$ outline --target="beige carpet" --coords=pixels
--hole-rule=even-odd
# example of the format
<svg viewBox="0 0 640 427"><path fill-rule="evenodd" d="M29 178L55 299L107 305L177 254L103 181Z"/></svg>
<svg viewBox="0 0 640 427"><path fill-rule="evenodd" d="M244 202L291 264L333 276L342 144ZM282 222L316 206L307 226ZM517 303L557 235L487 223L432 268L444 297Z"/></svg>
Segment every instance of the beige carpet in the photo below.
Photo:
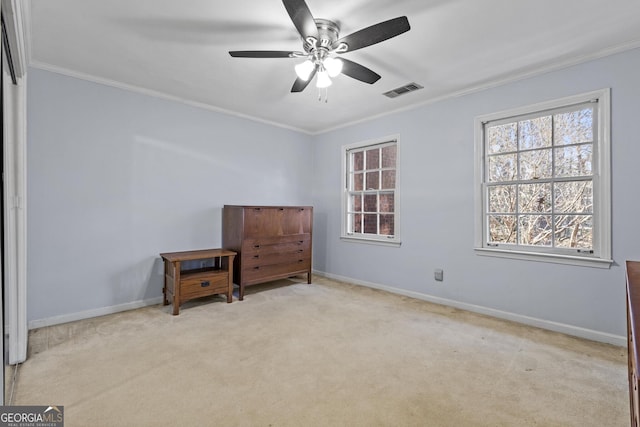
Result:
<svg viewBox="0 0 640 427"><path fill-rule="evenodd" d="M170 307L156 306L30 332L30 357L18 370L12 404L65 405L65 426L510 426L626 426L629 422L625 349L587 341L366 288L314 277L314 284L284 281L248 288L245 301L228 304L220 296L184 304L178 317L170 314Z"/></svg>

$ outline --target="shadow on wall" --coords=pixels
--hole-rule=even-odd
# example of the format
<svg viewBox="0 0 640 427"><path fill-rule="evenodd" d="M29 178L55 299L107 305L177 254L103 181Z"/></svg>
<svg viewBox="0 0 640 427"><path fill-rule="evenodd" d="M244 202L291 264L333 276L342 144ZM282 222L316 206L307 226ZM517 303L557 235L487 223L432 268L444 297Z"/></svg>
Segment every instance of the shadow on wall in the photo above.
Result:
<svg viewBox="0 0 640 427"><path fill-rule="evenodd" d="M312 265L312 270L327 272L327 268L326 264L327 260L327 249L328 245L327 238L328 240L327 230L331 229L327 226L328 217L327 213L314 210L313 221L313 232Z"/></svg>
<svg viewBox="0 0 640 427"><path fill-rule="evenodd" d="M164 266L162 260L159 256L152 256L144 259L128 268L115 276L111 288L111 305L119 305L129 303L134 303L148 300L162 296Z"/></svg>

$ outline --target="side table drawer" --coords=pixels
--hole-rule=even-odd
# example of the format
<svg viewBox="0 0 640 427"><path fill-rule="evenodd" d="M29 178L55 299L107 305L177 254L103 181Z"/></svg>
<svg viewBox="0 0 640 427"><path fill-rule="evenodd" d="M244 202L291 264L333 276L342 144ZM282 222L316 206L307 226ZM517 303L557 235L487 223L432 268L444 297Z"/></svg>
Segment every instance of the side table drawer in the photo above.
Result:
<svg viewBox="0 0 640 427"><path fill-rule="evenodd" d="M208 275L200 275L197 277L186 277L181 280L180 289L180 296L182 300L219 293L226 293L228 289L228 273L225 272Z"/></svg>

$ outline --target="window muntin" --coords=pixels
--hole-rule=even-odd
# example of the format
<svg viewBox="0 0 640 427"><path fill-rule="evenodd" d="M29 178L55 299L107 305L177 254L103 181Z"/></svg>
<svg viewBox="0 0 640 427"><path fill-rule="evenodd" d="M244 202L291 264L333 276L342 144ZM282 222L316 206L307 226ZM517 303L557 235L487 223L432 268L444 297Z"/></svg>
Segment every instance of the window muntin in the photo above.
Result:
<svg viewBox="0 0 640 427"><path fill-rule="evenodd" d="M548 261L574 263L576 258L606 262L610 263L610 169L608 164L609 154L609 91L605 90L527 108L476 118L478 140L476 180L480 182L481 196L477 199L481 220L477 225L476 248L485 251L481 254L531 259L525 254L544 255ZM566 260L553 260L549 257L566 257Z"/></svg>
<svg viewBox="0 0 640 427"><path fill-rule="evenodd" d="M344 148L345 164L345 200L343 238L360 239L391 243L399 243L399 236L397 219L397 169L398 149L397 138L381 142L357 144Z"/></svg>

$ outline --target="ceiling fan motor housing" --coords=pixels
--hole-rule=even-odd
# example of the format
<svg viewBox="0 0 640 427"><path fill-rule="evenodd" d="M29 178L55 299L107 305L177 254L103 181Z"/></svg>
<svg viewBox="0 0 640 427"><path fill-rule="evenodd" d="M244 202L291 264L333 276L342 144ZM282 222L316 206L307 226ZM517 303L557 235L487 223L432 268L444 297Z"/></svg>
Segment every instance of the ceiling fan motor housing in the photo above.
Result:
<svg viewBox="0 0 640 427"><path fill-rule="evenodd" d="M339 32L339 27L335 22L324 19L315 19L318 32L318 39L316 40L309 36L304 42L304 51L311 54L316 50L324 52L319 54L319 56L325 56L330 51L333 44L338 40Z"/></svg>

